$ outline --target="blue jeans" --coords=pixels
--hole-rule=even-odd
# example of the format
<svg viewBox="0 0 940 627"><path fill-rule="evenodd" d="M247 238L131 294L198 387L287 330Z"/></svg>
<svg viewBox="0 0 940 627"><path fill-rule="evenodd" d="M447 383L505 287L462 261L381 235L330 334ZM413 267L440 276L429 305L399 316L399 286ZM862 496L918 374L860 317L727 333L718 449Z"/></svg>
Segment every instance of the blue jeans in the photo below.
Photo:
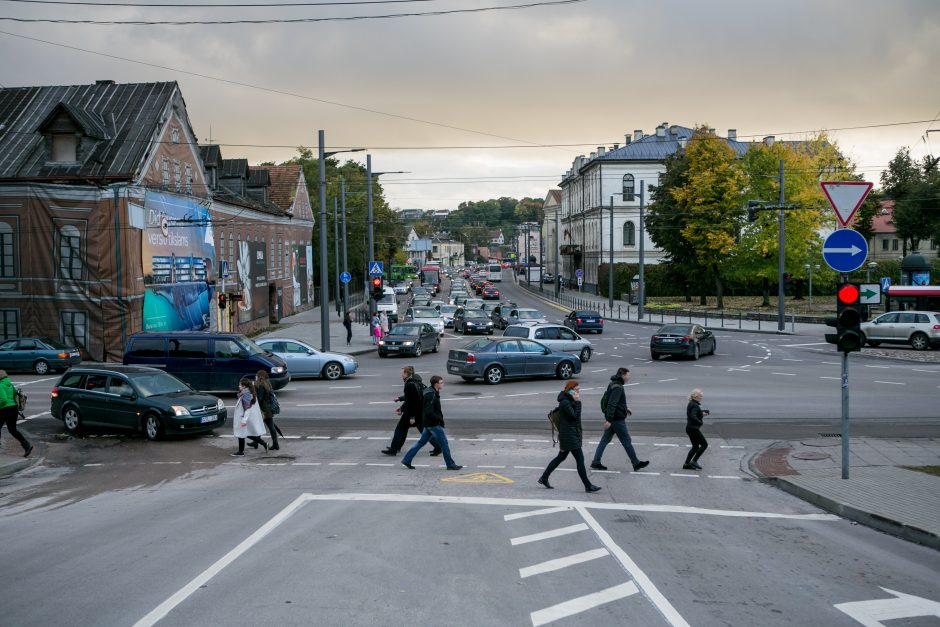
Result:
<svg viewBox="0 0 940 627"><path fill-rule="evenodd" d="M410 464L421 448L433 437L436 442L441 449L446 465L450 467L457 465L451 456L449 445L444 429L440 426L429 427L425 426L418 441L415 444L405 455L402 461L406 464Z"/></svg>
<svg viewBox="0 0 940 627"><path fill-rule="evenodd" d="M618 420L610 423L610 428L605 429L603 434L596 449L592 463L597 464L601 464L601 458L606 447L612 440L615 434L623 446L632 464L636 466L640 461L635 452L626 424L625 420Z"/></svg>

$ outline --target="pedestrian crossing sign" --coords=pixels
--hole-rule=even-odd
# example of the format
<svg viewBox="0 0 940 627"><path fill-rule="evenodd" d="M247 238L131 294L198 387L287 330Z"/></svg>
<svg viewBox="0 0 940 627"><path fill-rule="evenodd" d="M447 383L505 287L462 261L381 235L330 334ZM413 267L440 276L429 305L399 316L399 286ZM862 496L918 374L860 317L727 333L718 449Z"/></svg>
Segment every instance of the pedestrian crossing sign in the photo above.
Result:
<svg viewBox="0 0 940 627"><path fill-rule="evenodd" d="M371 261L369 267L369 276L383 276L384 272L383 266L383 262Z"/></svg>
<svg viewBox="0 0 940 627"><path fill-rule="evenodd" d="M513 483L513 480L498 474L482 472L483 473L474 473L441 479L442 482L467 483L500 484L504 484Z"/></svg>

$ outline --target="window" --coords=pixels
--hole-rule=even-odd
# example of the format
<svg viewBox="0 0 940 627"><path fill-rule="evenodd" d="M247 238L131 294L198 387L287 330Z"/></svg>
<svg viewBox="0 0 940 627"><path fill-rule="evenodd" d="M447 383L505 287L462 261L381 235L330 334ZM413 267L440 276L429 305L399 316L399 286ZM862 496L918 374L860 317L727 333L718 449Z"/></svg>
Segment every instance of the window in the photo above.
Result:
<svg viewBox="0 0 940 627"><path fill-rule="evenodd" d="M541 329L536 330L535 335L536 340L544 339L549 340L555 340L559 339L559 334L558 329L553 327Z"/></svg>
<svg viewBox="0 0 940 627"><path fill-rule="evenodd" d="M82 262L82 255L81 236L78 228L73 225L63 225L58 233L59 241L58 249L59 253L59 278L78 280L82 278L83 263Z"/></svg>
<svg viewBox="0 0 940 627"><path fill-rule="evenodd" d="M7 309L5 310L0 310L0 339L7 339L19 336L19 322L18 317L19 311L14 309Z"/></svg>
<svg viewBox="0 0 940 627"><path fill-rule="evenodd" d="M626 221L623 226L623 246L627 247L636 245L635 224L631 221Z"/></svg>
<svg viewBox="0 0 940 627"><path fill-rule="evenodd" d="M930 250L936 250L938 246L937 244L937 240L933 239L931 239L930 244Z"/></svg>
<svg viewBox="0 0 940 627"><path fill-rule="evenodd" d="M86 349L87 345L87 312L77 311L64 311L60 313L62 341L68 345Z"/></svg>
<svg viewBox="0 0 940 627"><path fill-rule="evenodd" d="M52 161L57 162L73 162L77 161L77 157L78 137L73 133L58 133L52 135Z"/></svg>
<svg viewBox="0 0 940 627"><path fill-rule="evenodd" d="M887 239L883 239L882 242L882 250L884 251L888 251L889 249L889 240Z"/></svg>
<svg viewBox="0 0 940 627"><path fill-rule="evenodd" d="M518 342L514 341L509 341L507 342L501 342L498 347L498 353L517 353L521 352Z"/></svg>
<svg viewBox="0 0 940 627"><path fill-rule="evenodd" d="M16 350L29 351L36 350L40 348L37 344L36 340L29 339L27 340L19 340Z"/></svg>
<svg viewBox="0 0 940 627"><path fill-rule="evenodd" d="M229 263L231 268L234 269L234 236L231 231L229 235L228 248L228 257Z"/></svg>
<svg viewBox="0 0 940 627"><path fill-rule="evenodd" d="M5 222L0 222L0 278L8 278L16 276L15 257L15 243L13 229L11 225Z"/></svg>
<svg viewBox="0 0 940 627"><path fill-rule="evenodd" d="M108 376L103 374L91 374L87 376L85 387L86 391L95 391L106 392L107 387Z"/></svg>
<svg viewBox="0 0 940 627"><path fill-rule="evenodd" d="M164 190L168 190L170 185L169 170L169 160L167 157L163 157L162 162L162 187Z"/></svg>
<svg viewBox="0 0 940 627"><path fill-rule="evenodd" d="M108 390L109 393L121 396L131 397L135 392L129 382L122 378L111 376L110 383Z"/></svg>
<svg viewBox="0 0 940 627"><path fill-rule="evenodd" d="M633 174L626 174L623 178L623 202L634 201L635 198L634 193L634 182L635 180Z"/></svg>
<svg viewBox="0 0 940 627"><path fill-rule="evenodd" d="M898 251L899 249L899 240L897 239L893 239L892 242L892 251Z"/></svg>
<svg viewBox="0 0 940 627"><path fill-rule="evenodd" d="M173 163L174 171L175 191L180 192L182 188L181 169L181 164L179 160L174 160Z"/></svg>
<svg viewBox="0 0 940 627"><path fill-rule="evenodd" d="M180 133L178 128L172 128L171 131L171 140L173 144L179 144L180 140Z"/></svg>
<svg viewBox="0 0 940 627"><path fill-rule="evenodd" d="M574 333L570 330L566 328L557 328L560 335L560 339L569 341L573 341L577 339Z"/></svg>
<svg viewBox="0 0 940 627"><path fill-rule="evenodd" d="M545 347L539 343L529 340L520 340L522 352L526 353L543 354L545 351Z"/></svg>
<svg viewBox="0 0 940 627"><path fill-rule="evenodd" d="M209 339L174 338L169 339L169 358L188 358L207 359L209 355Z"/></svg>
<svg viewBox="0 0 940 627"><path fill-rule="evenodd" d="M230 339L216 339L214 355L216 359L225 359L240 358L242 351L238 343Z"/></svg>
<svg viewBox="0 0 940 627"><path fill-rule="evenodd" d="M193 174L192 164L186 162L185 169L185 190L186 194L190 195L192 194Z"/></svg>
<svg viewBox="0 0 940 627"><path fill-rule="evenodd" d="M82 389L85 375L80 373L74 373L65 375L59 384L58 382L58 387L64 387Z"/></svg>
<svg viewBox="0 0 940 627"><path fill-rule="evenodd" d="M164 338L135 338L129 352L129 356L137 358L165 358L165 353Z"/></svg>

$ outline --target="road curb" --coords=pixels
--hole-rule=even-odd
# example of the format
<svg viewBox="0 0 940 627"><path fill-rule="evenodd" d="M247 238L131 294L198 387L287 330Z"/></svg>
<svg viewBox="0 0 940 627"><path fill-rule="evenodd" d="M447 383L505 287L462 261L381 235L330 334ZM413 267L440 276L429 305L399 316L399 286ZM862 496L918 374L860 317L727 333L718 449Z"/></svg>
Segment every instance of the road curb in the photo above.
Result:
<svg viewBox="0 0 940 627"><path fill-rule="evenodd" d="M37 456L35 457L16 459L14 458L4 462L0 462L0 478L5 478L11 476L40 462L42 458Z"/></svg>

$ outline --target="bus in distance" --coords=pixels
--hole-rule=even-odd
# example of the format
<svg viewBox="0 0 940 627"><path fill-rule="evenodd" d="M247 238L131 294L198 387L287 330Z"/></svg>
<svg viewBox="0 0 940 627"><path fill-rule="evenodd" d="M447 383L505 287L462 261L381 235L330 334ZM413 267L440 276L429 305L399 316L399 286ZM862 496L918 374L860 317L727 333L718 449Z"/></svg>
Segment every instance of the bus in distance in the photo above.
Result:
<svg viewBox="0 0 940 627"><path fill-rule="evenodd" d="M502 282L502 268L501 264L495 261L490 261L487 265L487 277L489 281L494 282Z"/></svg>
<svg viewBox="0 0 940 627"><path fill-rule="evenodd" d="M440 292L440 266L436 265L426 265L421 268L419 274L420 284L432 287L433 289L433 293L436 294Z"/></svg>

